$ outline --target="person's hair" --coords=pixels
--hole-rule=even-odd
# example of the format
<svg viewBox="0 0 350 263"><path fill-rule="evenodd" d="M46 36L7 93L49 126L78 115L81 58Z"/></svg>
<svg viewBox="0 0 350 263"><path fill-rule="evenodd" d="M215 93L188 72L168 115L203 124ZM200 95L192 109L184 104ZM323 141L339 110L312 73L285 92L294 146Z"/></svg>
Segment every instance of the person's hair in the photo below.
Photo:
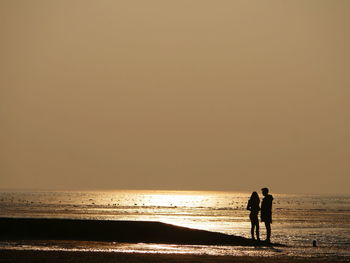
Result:
<svg viewBox="0 0 350 263"><path fill-rule="evenodd" d="M257 192L253 191L255 192L252 192L250 199L251 201L255 201L260 202L260 199Z"/></svg>
<svg viewBox="0 0 350 263"><path fill-rule="evenodd" d="M260 189L263 191L261 192L264 192L269 193L269 189L265 187L265 188Z"/></svg>

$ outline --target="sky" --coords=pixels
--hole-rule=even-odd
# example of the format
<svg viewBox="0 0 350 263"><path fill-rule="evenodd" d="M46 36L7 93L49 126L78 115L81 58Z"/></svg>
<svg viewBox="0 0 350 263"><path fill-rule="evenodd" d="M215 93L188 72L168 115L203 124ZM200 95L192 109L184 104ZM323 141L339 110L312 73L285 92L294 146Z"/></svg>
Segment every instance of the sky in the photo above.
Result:
<svg viewBox="0 0 350 263"><path fill-rule="evenodd" d="M287 193L350 193L350 0L273 1L189 0L164 1L60 0L1 0L0 5L0 144L0 189L148 189L257 191L266 185L272 192Z"/></svg>

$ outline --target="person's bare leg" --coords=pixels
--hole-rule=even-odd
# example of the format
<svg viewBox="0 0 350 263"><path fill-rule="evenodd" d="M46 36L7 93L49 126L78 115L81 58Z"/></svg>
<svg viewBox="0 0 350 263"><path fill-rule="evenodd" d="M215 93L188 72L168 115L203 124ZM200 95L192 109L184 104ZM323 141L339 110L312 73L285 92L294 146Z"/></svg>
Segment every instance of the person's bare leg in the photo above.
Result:
<svg viewBox="0 0 350 263"><path fill-rule="evenodd" d="M255 223L251 222L251 235L252 239L256 239L254 237L254 224Z"/></svg>
<svg viewBox="0 0 350 263"><path fill-rule="evenodd" d="M260 223L256 224L256 236L258 241L260 241L259 228L259 224Z"/></svg>

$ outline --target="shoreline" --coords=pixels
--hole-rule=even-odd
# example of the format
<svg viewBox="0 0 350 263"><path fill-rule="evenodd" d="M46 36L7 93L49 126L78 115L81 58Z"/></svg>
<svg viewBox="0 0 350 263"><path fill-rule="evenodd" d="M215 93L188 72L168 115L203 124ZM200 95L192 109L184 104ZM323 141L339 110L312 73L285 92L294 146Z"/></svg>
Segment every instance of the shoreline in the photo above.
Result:
<svg viewBox="0 0 350 263"><path fill-rule="evenodd" d="M129 221L95 220L62 219L12 218L0 218L0 240L62 240L101 241L110 241L126 243L146 243L169 244L192 245L210 245L255 246L268 246L266 247L277 246L282 247L286 245L253 240L243 237L216 232L194 229L153 221Z"/></svg>
<svg viewBox="0 0 350 263"><path fill-rule="evenodd" d="M247 263L253 263L257 262L264 263L273 263L277 262L282 263L304 263L308 262L317 263L340 262L349 262L344 260L334 261L334 259L316 258L307 258L283 256L268 257L246 256L222 256L204 255L182 254L171 254L147 253L130 253L112 252L70 251L49 251L27 250L10 250L4 249L0 251L0 263L19 262L48 262L52 263L71 262L80 262L89 263L102 262L107 263L111 262L130 263L137 263L141 262L150 263L158 263L162 262L173 263L207 263L211 262L220 263L236 263L240 262Z"/></svg>

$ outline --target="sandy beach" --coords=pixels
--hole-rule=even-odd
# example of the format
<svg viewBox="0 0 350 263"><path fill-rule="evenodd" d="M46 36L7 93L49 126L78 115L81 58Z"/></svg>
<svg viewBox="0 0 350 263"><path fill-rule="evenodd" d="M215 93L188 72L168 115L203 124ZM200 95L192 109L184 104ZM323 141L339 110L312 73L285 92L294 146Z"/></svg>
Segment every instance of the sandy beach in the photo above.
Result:
<svg viewBox="0 0 350 263"><path fill-rule="evenodd" d="M196 263L207 263L211 262L222 263L234 263L238 262L251 263L255 262L266 263L297 263L310 262L314 263L329 262L350 262L345 260L335 261L334 259L310 258L282 257L271 257L229 256L212 256L208 255L178 254L162 254L152 253L148 254L140 253L125 253L103 252L88 252L54 251L14 250L0 250L0 263L25 262L48 262L52 263L71 262L82 262L87 263L102 262L106 263L113 262L133 263L148 262L156 263L160 262L175 263L183 263L187 262Z"/></svg>
<svg viewBox="0 0 350 263"><path fill-rule="evenodd" d="M0 218L0 231L1 233L0 240L21 240L25 239L42 240L78 240L113 241L135 243L150 243L173 244L191 244L212 245L265 246L282 246L282 244L272 244L261 241L257 241L242 237L215 232L187 228L158 222L144 221L128 221L106 220L78 220L62 219L6 218Z"/></svg>

